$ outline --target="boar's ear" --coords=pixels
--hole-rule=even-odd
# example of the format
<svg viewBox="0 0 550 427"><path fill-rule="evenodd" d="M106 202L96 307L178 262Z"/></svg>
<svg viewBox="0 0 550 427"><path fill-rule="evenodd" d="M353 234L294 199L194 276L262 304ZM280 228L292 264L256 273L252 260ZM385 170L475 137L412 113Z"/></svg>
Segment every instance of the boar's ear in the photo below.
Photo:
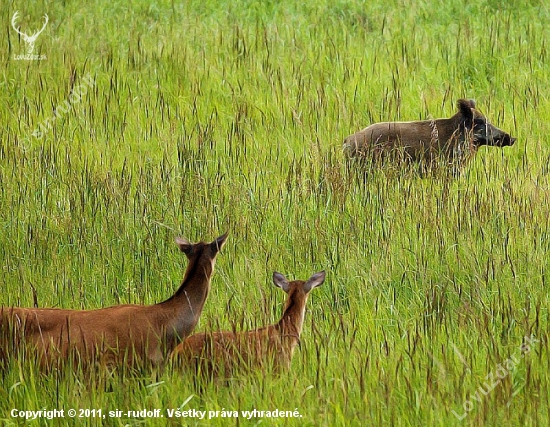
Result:
<svg viewBox="0 0 550 427"><path fill-rule="evenodd" d="M475 108L475 101L473 100L460 99L457 104L460 111L465 117L469 119L473 119L474 114L472 110L473 109Z"/></svg>

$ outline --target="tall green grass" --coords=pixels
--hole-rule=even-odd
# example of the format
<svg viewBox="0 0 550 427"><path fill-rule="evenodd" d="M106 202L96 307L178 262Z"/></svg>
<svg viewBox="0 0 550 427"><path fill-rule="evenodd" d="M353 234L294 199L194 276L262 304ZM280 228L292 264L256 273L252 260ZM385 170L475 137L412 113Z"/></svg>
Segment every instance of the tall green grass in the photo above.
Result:
<svg viewBox="0 0 550 427"><path fill-rule="evenodd" d="M280 425L546 425L549 421L548 295L550 234L549 128L550 104L546 91L550 69L547 51L549 8L544 2L425 2L421 1L219 2L96 2L4 2L0 8L4 30L0 32L0 257L0 306L33 306L33 286L40 307L95 308L124 303L152 304L170 296L183 276L185 261L172 242L179 233L194 241L211 239L228 229L231 235L218 260L210 294L198 328L254 328L278 319L284 298L269 282L274 270L302 280L325 268L328 280L310 298L301 343L287 376L242 376L230 382L198 384L192 374L167 370L128 376L124 371L87 376L72 370L43 376L28 362L14 360L0 378L0 424L19 425L10 409L75 408L135 410L176 408L210 410L298 410L303 418L274 420ZM519 139L510 149L484 147L456 181L374 170L365 174L346 164L340 149L344 137L376 121L421 119L454 115L456 99L470 96L493 123ZM44 12L51 18L35 49L48 57L42 61L15 61L26 49L9 24L18 9L22 30L38 28ZM471 397L531 334L539 340L495 389L477 401ZM89 74L96 84L39 139L31 135ZM185 420L192 425L272 424L272 419L215 418L207 421ZM122 419L105 419L107 425L166 425L166 419ZM30 425L66 425L66 420L34 421ZM100 425L99 419L72 420L73 425ZM474 405L460 422L466 400Z"/></svg>

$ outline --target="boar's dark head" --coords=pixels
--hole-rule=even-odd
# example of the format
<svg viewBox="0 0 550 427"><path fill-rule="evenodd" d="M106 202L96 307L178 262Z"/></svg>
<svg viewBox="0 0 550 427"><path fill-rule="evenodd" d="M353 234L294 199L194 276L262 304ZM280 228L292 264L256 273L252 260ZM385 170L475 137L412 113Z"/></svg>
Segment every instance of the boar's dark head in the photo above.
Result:
<svg viewBox="0 0 550 427"><path fill-rule="evenodd" d="M458 102L459 113L461 117L461 130L472 136L476 146L486 145L491 146L509 146L514 144L516 140L507 133L496 127L489 122L484 115L475 108L475 100L470 100L460 99Z"/></svg>

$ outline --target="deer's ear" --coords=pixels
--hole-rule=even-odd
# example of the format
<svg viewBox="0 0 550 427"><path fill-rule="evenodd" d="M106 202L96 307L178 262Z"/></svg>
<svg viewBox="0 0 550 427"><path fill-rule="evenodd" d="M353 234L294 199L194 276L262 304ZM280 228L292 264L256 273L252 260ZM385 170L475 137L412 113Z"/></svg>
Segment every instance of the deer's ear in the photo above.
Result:
<svg viewBox="0 0 550 427"><path fill-rule="evenodd" d="M228 236L228 231L221 236L214 240L211 244L211 246L214 251L215 252L219 252L224 245L226 240Z"/></svg>
<svg viewBox="0 0 550 427"><path fill-rule="evenodd" d="M325 271L321 271L312 275L309 280L305 283L304 288L305 292L309 292L314 288L322 285L325 279L326 275Z"/></svg>
<svg viewBox="0 0 550 427"><path fill-rule="evenodd" d="M175 241L181 251L185 253L185 254L189 256L192 255L195 246L186 239L182 237L177 237L176 236Z"/></svg>
<svg viewBox="0 0 550 427"><path fill-rule="evenodd" d="M289 283L285 276L282 274L278 272L274 272L273 275L273 281L274 285L280 288L285 292L288 293L289 291Z"/></svg>

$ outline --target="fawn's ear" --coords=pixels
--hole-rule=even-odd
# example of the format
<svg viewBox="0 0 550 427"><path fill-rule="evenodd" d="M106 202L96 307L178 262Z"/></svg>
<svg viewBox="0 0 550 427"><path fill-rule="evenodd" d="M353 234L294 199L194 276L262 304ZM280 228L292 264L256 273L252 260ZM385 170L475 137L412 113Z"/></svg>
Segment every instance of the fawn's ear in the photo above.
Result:
<svg viewBox="0 0 550 427"><path fill-rule="evenodd" d="M189 256L192 255L195 246L186 239L182 237L177 237L176 236L175 241L181 251L185 253L185 254Z"/></svg>
<svg viewBox="0 0 550 427"><path fill-rule="evenodd" d="M226 232L226 233L214 240L211 244L211 246L214 252L219 252L225 243L226 240L228 236L228 232Z"/></svg>
<svg viewBox="0 0 550 427"><path fill-rule="evenodd" d="M321 271L312 275L308 281L304 284L304 289L306 293L311 291L312 289L321 285L322 285L325 279L326 275L325 271Z"/></svg>
<svg viewBox="0 0 550 427"><path fill-rule="evenodd" d="M282 274L274 271L273 276L273 281L274 285L280 288L285 292L288 293L289 291L289 283L285 276Z"/></svg>

